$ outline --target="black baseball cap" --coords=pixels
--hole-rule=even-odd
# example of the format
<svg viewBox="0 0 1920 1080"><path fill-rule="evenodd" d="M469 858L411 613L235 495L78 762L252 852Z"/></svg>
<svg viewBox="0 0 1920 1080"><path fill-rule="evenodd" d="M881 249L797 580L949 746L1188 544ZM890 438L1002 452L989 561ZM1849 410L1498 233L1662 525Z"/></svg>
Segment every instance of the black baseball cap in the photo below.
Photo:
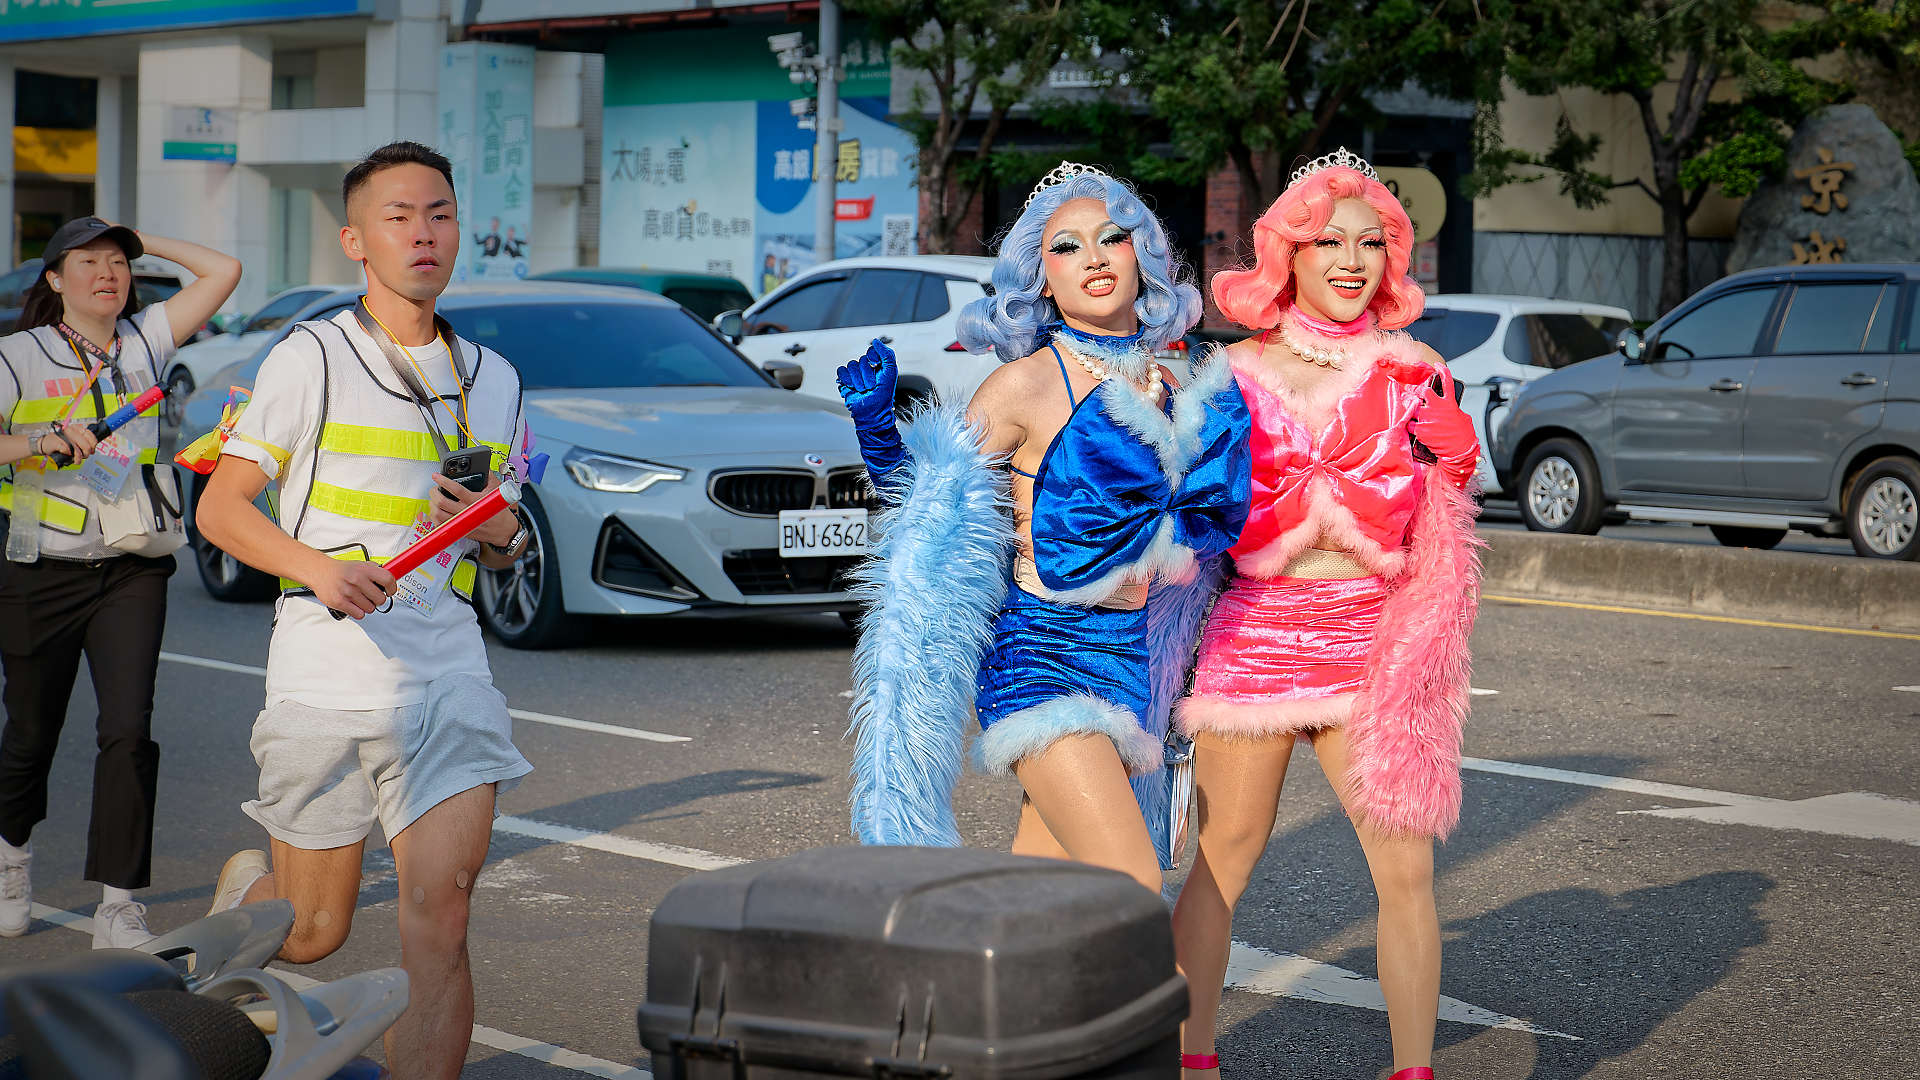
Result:
<svg viewBox="0 0 1920 1080"><path fill-rule="evenodd" d="M102 238L111 239L119 245L130 261L144 255L144 248L137 234L126 226L112 224L98 217L85 217L70 220L57 229L46 245L42 255L44 266L53 267L68 250L84 246Z"/></svg>

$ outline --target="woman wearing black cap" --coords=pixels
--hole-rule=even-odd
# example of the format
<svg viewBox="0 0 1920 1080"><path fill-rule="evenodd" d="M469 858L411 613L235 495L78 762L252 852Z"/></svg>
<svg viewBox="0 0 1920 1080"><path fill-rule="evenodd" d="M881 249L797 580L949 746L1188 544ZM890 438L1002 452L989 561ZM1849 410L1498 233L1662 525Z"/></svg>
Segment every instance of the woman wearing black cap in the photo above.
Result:
<svg viewBox="0 0 1920 1080"><path fill-rule="evenodd" d="M99 708L91 822L84 877L104 884L103 901L94 914L94 947L131 947L148 939L144 911L130 891L148 886L159 747L148 737L172 556L129 553L128 547L166 550L170 541L130 542L102 531L101 509L123 504L140 485L164 501L168 486L154 484L159 406L147 410L112 436L118 452L87 467L98 446L87 426L158 383L170 357L229 297L242 274L239 260L193 243L139 234L95 217L71 220L54 233L44 253L45 272L26 295L18 332L0 338L0 465L12 464L20 482L0 484L0 507L10 511L8 559L0 562L0 659L4 660L6 724L0 739L0 936L19 936L29 923L29 832L46 816L49 773L82 653L86 655ZM145 253L177 262L197 279L170 299L138 311L131 261ZM72 463L57 468L45 455L69 454Z"/></svg>

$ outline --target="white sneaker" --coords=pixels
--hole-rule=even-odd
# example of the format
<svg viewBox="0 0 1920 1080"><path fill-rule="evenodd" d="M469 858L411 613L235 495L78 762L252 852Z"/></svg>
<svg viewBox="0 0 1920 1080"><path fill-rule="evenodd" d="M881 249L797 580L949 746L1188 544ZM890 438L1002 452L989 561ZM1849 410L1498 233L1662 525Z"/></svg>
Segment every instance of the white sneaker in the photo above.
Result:
<svg viewBox="0 0 1920 1080"><path fill-rule="evenodd" d="M93 918L93 949L132 949L154 939L155 935L148 930L145 921L146 905L134 901L117 901L103 904L95 912Z"/></svg>
<svg viewBox="0 0 1920 1080"><path fill-rule="evenodd" d="M30 845L17 857L0 854L0 937L17 937L25 933L31 921L30 878L31 850Z"/></svg>
<svg viewBox="0 0 1920 1080"><path fill-rule="evenodd" d="M231 856L224 865L216 884L214 900L208 912L209 916L238 907L253 883L270 872L268 857L264 851L257 849L245 849Z"/></svg>

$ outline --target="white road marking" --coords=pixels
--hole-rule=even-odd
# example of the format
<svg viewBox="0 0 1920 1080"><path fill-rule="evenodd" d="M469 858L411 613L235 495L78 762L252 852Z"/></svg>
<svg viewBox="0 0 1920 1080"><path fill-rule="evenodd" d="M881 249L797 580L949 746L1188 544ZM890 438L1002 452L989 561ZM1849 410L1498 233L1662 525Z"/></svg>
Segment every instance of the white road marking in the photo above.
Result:
<svg viewBox="0 0 1920 1080"><path fill-rule="evenodd" d="M1226 970L1229 987L1265 995L1287 997L1385 1012L1386 1006L1379 983L1355 972L1292 953L1277 953L1234 941ZM1524 1032L1536 1035L1583 1042L1578 1036L1542 1028L1523 1020L1499 1014L1444 995L1439 1000L1439 1019Z"/></svg>
<svg viewBox="0 0 1920 1080"><path fill-rule="evenodd" d="M1274 953L1237 941L1232 945L1226 986L1258 993L1385 1011L1384 997L1377 981L1348 970L1292 954ZM744 864L747 860L677 846L655 844L615 834L595 833L521 818L497 817L495 831L581 846L605 852L699 870L717 869ZM1440 1019L1508 1029L1577 1041L1578 1037L1537 1027L1527 1022L1442 996Z"/></svg>
<svg viewBox="0 0 1920 1080"><path fill-rule="evenodd" d="M715 870L743 864L746 860L679 846L645 841L613 833L595 832L514 816L500 816L495 819L493 831L570 845L696 870Z"/></svg>
<svg viewBox="0 0 1920 1080"><path fill-rule="evenodd" d="M652 1072L584 1054L475 1023L472 1030L473 1043L607 1080L652 1080ZM31 905L31 917L91 935L92 923L91 917L35 903ZM269 971L296 991L303 991L321 984L321 980L278 968Z"/></svg>
<svg viewBox="0 0 1920 1080"><path fill-rule="evenodd" d="M561 727L660 743L682 743L692 741L690 737L661 733L643 729L583 720L520 709L509 709L509 715L515 719ZM162 660L221 671L265 677L267 673L264 668L178 653L163 651L159 654Z"/></svg>
<svg viewBox="0 0 1920 1080"><path fill-rule="evenodd" d="M1893 691L1898 692L1920 693L1920 685L1903 685L1892 687Z"/></svg>
<svg viewBox="0 0 1920 1080"><path fill-rule="evenodd" d="M1497 690L1477 687L1470 687L1470 692L1471 696L1496 696L1501 692Z"/></svg>
<svg viewBox="0 0 1920 1080"><path fill-rule="evenodd" d="M1782 800L1763 797L1599 774L1572 771L1522 763L1467 757L1461 761L1462 769L1493 773L1531 779L1593 787L1685 801L1729 806L1734 805L1774 803Z"/></svg>
<svg viewBox="0 0 1920 1080"><path fill-rule="evenodd" d="M1920 803L1869 792L1849 792L1793 801L1771 801L1767 803L1630 811L1630 813L1669 818L1882 840L1920 846Z"/></svg>

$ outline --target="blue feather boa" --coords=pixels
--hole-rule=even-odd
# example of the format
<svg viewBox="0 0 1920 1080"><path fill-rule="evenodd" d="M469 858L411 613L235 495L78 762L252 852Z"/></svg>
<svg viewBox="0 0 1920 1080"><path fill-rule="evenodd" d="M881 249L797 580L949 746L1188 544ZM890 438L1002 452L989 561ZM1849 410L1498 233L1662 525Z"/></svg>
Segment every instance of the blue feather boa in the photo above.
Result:
<svg viewBox="0 0 1920 1080"><path fill-rule="evenodd" d="M867 608L853 662L855 691L850 730L856 741L853 769L852 830L861 844L958 846L961 842L950 803L962 767L966 727L971 723L979 662L990 641L992 617L1006 597L1014 535L1006 477L979 448L980 438L957 404L931 408L917 415L903 433L910 457L899 474L899 500L879 516L873 553L855 571L853 592Z"/></svg>

